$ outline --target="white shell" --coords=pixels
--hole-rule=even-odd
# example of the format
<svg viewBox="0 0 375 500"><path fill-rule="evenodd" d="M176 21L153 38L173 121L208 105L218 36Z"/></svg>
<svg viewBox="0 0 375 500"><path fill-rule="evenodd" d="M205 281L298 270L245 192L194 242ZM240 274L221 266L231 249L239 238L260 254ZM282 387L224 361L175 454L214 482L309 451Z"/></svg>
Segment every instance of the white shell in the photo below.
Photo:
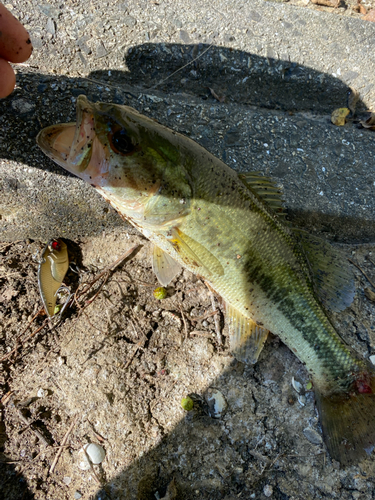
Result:
<svg viewBox="0 0 375 500"><path fill-rule="evenodd" d="M375 365L375 355L371 355L369 358L371 362L371 363Z"/></svg>
<svg viewBox="0 0 375 500"><path fill-rule="evenodd" d="M299 395L302 389L302 384L296 380L292 376L292 382L291 382L294 389Z"/></svg>
<svg viewBox="0 0 375 500"><path fill-rule="evenodd" d="M297 399L298 399L298 401L301 406L305 406L306 402L306 397L303 395L299 395Z"/></svg>
<svg viewBox="0 0 375 500"><path fill-rule="evenodd" d="M222 417L227 407L227 403L222 393L215 388L208 389L207 397L208 407L209 405L210 416L214 418L218 418Z"/></svg>
<svg viewBox="0 0 375 500"><path fill-rule="evenodd" d="M85 450L91 461L94 465L99 464L104 460L105 456L105 451L103 447L95 443L87 443L79 452L79 457L81 460L78 465L81 470L90 470L90 464L87 459L86 455L84 451Z"/></svg>

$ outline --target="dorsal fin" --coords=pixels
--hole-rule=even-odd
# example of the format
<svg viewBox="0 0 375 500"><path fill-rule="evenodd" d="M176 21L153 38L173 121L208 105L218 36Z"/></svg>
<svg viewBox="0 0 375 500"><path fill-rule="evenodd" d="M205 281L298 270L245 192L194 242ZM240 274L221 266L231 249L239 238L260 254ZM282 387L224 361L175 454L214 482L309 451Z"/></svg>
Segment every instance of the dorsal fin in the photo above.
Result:
<svg viewBox="0 0 375 500"><path fill-rule="evenodd" d="M284 201L282 198L283 193L276 185L273 180L268 177L263 175L259 172L248 172L239 174L238 176L245 186L254 192L271 209L278 215L284 218L287 214L283 206Z"/></svg>
<svg viewBox="0 0 375 500"><path fill-rule="evenodd" d="M336 312L341 311L348 307L352 302L354 297L355 291L354 277L347 261L340 251L332 247L329 242L299 229L293 229L293 232L296 236L301 246L310 267L311 274L315 287L315 291L325 307L330 310Z"/></svg>

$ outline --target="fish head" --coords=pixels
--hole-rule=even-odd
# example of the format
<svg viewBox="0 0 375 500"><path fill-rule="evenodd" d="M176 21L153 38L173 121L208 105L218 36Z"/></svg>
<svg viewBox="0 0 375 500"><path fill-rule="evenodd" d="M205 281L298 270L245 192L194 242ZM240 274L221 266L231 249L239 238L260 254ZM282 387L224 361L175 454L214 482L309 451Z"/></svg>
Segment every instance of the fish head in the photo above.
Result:
<svg viewBox="0 0 375 500"><path fill-rule="evenodd" d="M173 142L172 132L155 121L142 115L130 107L106 103L92 103L82 94L77 100L77 118L75 123L60 124L47 127L38 134L37 143L46 155L63 168L82 179L95 188L123 215L143 210L148 200L159 191L171 162L178 165L180 153L178 147Z"/></svg>

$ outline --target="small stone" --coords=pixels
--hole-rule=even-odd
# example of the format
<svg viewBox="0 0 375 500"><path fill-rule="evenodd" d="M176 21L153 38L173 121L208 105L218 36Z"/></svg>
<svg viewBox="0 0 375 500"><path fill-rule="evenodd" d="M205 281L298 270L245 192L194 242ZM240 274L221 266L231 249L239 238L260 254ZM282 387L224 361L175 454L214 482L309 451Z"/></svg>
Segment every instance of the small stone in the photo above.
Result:
<svg viewBox="0 0 375 500"><path fill-rule="evenodd" d="M211 417L216 418L221 418L224 414L227 407L227 403L222 393L216 389L209 388L208 391L207 400Z"/></svg>
<svg viewBox="0 0 375 500"><path fill-rule="evenodd" d="M133 27L137 24L137 20L133 17L129 15L127 17L126 15L123 21L125 25L125 26L129 27Z"/></svg>
<svg viewBox="0 0 375 500"><path fill-rule="evenodd" d="M107 56L107 51L102 41L99 41L96 47L96 57L99 58L104 57L106 54Z"/></svg>
<svg viewBox="0 0 375 500"><path fill-rule="evenodd" d="M52 18L48 18L48 20L46 26L46 31L52 35L55 35L56 30L55 23Z"/></svg>
<svg viewBox="0 0 375 500"><path fill-rule="evenodd" d="M70 484L72 480L71 477L67 476L66 475L63 479L63 482L67 485L69 485Z"/></svg>
<svg viewBox="0 0 375 500"><path fill-rule="evenodd" d="M179 35L181 40L186 44L191 42L189 34L184 30L180 30Z"/></svg>
<svg viewBox="0 0 375 500"><path fill-rule="evenodd" d="M42 4L38 5L39 10L46 16L50 18L57 18L59 15L61 11L57 8L49 4Z"/></svg>
<svg viewBox="0 0 375 500"><path fill-rule="evenodd" d="M48 391L44 389L40 388L37 393L37 396L40 398L46 397L48 395Z"/></svg>
<svg viewBox="0 0 375 500"><path fill-rule="evenodd" d="M35 104L31 102L29 102L24 99L17 99L12 102L12 108L16 111L21 114L24 114L29 113L35 110Z"/></svg>
<svg viewBox="0 0 375 500"><path fill-rule="evenodd" d="M77 500L81 499L82 498L82 494L78 491L77 490L74 494L74 499Z"/></svg>
<svg viewBox="0 0 375 500"><path fill-rule="evenodd" d="M81 470L90 470L90 464L87 459L87 455L91 461L95 465L99 464L105 459L105 451L103 447L95 443L87 443L84 447L84 449L81 449L78 454L81 460L78 465Z"/></svg>
<svg viewBox="0 0 375 500"><path fill-rule="evenodd" d="M311 428L305 428L303 431L303 433L307 440L311 442L313 444L318 445L322 443L322 438L320 434L318 432Z"/></svg>
<svg viewBox="0 0 375 500"><path fill-rule="evenodd" d="M273 487L270 485L265 485L263 489L263 492L266 497L271 497L273 493Z"/></svg>

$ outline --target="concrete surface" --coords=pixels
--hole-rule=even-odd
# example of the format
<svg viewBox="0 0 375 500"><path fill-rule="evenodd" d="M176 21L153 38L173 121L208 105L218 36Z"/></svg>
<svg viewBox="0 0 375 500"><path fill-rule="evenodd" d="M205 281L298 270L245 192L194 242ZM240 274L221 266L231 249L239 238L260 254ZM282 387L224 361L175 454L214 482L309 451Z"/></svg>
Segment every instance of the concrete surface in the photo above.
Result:
<svg viewBox="0 0 375 500"><path fill-rule="evenodd" d="M349 88L355 88L360 94L358 112L375 105L374 69L375 25L358 19L257 0L245 5L241 2L216 2L214 6L194 1L194 8L183 2L129 2L106 5L100 2L63 4L12 3L13 12L28 28L35 47L34 53L27 65L19 68L17 91L0 103L0 166L1 212L0 240L11 240L27 238L44 240L57 234L74 239L115 226L123 227L123 223L94 192L47 160L35 145L35 136L41 127L52 123L74 120L74 103L77 95L84 92L92 99L128 104L191 137L239 171L260 170L276 179L285 192L286 204L295 223L313 230L327 232L329 237L343 241L372 241L374 237L374 133L349 124L343 128L334 127L328 119L332 110L346 105ZM211 93L210 88L226 102L218 102Z"/></svg>

